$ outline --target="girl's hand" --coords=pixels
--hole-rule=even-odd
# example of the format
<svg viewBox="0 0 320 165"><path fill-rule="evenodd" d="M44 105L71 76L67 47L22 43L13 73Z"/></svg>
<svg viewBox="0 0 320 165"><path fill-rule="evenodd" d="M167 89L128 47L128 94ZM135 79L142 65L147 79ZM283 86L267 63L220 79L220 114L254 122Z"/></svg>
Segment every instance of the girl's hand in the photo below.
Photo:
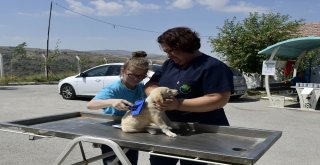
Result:
<svg viewBox="0 0 320 165"><path fill-rule="evenodd" d="M114 99L113 104L112 102L112 107L113 107L118 110L129 110L130 107L134 105L130 102L126 100L122 99Z"/></svg>

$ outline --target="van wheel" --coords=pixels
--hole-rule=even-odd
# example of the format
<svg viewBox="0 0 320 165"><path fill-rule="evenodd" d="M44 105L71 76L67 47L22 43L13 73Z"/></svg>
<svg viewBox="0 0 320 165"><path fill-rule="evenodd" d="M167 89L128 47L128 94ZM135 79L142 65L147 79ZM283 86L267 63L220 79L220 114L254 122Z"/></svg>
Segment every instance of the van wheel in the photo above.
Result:
<svg viewBox="0 0 320 165"><path fill-rule="evenodd" d="M74 89L71 85L67 84L66 84L62 85L62 86L60 90L60 93L64 99L69 100L75 99L76 98L76 94Z"/></svg>
<svg viewBox="0 0 320 165"><path fill-rule="evenodd" d="M231 96L232 99L238 99L243 95L234 95L236 96Z"/></svg>

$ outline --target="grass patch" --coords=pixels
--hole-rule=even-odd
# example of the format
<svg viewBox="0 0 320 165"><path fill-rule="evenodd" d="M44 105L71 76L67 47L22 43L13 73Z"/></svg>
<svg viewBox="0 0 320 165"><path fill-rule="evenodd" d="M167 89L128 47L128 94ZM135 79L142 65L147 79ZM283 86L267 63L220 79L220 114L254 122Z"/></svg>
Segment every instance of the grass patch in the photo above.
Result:
<svg viewBox="0 0 320 165"><path fill-rule="evenodd" d="M49 83L54 81L58 81L65 78L71 76L71 75L75 75L78 73L72 72L66 72L64 73L54 74L50 74L48 75L48 79L42 74L37 74L26 76L6 76L2 78L0 78L0 84L5 85L9 84L10 83L17 83L28 82L45 83Z"/></svg>
<svg viewBox="0 0 320 165"><path fill-rule="evenodd" d="M262 90L253 89L249 89L246 91L249 96L257 95L261 95L264 93L260 91Z"/></svg>

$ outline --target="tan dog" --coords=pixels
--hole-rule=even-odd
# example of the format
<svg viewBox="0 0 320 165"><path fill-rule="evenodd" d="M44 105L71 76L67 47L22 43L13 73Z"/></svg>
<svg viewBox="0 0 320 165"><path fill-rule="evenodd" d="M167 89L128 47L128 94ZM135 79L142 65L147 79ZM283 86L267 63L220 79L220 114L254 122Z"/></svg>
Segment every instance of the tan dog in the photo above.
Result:
<svg viewBox="0 0 320 165"><path fill-rule="evenodd" d="M146 98L144 106L142 110L139 115L132 116L130 111L127 112L123 117L121 123L121 127L123 132L140 132L147 131L152 134L155 132L151 132L151 130L147 127L152 123L153 123L158 126L159 126L163 133L164 133L168 136L172 137L176 137L177 135L169 130L173 127L177 129L178 126L171 122L168 118L165 113L156 109L153 104L155 102L162 102L167 98L172 98L178 94L177 90L168 88L166 87L157 87L151 91L150 95Z"/></svg>

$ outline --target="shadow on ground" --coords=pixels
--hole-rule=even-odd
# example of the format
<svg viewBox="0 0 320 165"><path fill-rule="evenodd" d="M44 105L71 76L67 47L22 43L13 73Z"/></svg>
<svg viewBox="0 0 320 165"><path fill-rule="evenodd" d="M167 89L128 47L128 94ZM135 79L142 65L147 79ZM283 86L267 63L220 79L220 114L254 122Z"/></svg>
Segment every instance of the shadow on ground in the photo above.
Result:
<svg viewBox="0 0 320 165"><path fill-rule="evenodd" d="M18 88L14 87L4 87L0 86L0 90L16 90Z"/></svg>
<svg viewBox="0 0 320 165"><path fill-rule="evenodd" d="M94 97L78 97L75 99L73 100L85 101L89 101Z"/></svg>
<svg viewBox="0 0 320 165"><path fill-rule="evenodd" d="M248 96L243 96L239 98L233 97L231 97L229 101L231 103L240 103L244 102L242 103L249 102L255 102L259 101L259 98L254 97L250 96L252 97Z"/></svg>

